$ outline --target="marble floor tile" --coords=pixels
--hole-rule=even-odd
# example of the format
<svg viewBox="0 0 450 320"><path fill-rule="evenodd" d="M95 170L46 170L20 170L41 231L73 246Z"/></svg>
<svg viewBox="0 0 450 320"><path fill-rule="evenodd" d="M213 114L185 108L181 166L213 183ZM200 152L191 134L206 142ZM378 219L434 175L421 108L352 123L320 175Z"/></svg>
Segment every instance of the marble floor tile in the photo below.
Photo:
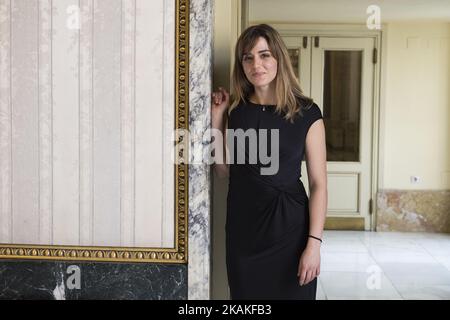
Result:
<svg viewBox="0 0 450 320"><path fill-rule="evenodd" d="M327 298L323 289L323 287L320 280L320 276L319 276L317 284L317 287L316 300L327 300Z"/></svg>
<svg viewBox="0 0 450 320"><path fill-rule="evenodd" d="M420 245L416 243L417 238L412 237L386 236L363 235L359 237L358 237L363 244L368 245L374 245L378 244L383 245L390 245L394 247L414 246L418 246Z"/></svg>
<svg viewBox="0 0 450 320"><path fill-rule="evenodd" d="M369 252L374 259L378 263L428 263L433 264L437 262L429 253L422 249L415 250L411 248L410 249L396 248L389 247L389 246L376 245L369 248Z"/></svg>
<svg viewBox="0 0 450 320"><path fill-rule="evenodd" d="M318 298L332 300L345 299L349 300L364 299L406 299L410 300L421 299L450 299L450 234L417 232L375 232L326 230L323 235L324 241L321 252L321 264L320 287L318 287ZM371 290L369 287L374 285L374 274L379 274L380 288Z"/></svg>
<svg viewBox="0 0 450 320"><path fill-rule="evenodd" d="M367 231L360 233L360 237L366 239L382 239L387 241L404 240L409 240L413 241L419 239L425 239L429 237L429 233L421 232L377 232L373 231L371 232Z"/></svg>
<svg viewBox="0 0 450 320"><path fill-rule="evenodd" d="M445 267L450 271L450 253L447 255L434 255L433 258L439 263Z"/></svg>
<svg viewBox="0 0 450 320"><path fill-rule="evenodd" d="M419 239L415 242L421 246L428 252L432 255L446 255L450 254L450 238L426 238L424 239Z"/></svg>
<svg viewBox="0 0 450 320"><path fill-rule="evenodd" d="M421 286L412 286L402 285L400 286L396 286L396 289L405 300L450 300L450 285Z"/></svg>
<svg viewBox="0 0 450 320"><path fill-rule="evenodd" d="M322 282L323 288L328 300L340 298L349 299L402 299L401 297L388 278L381 272L376 275L377 280L373 282L373 274L362 272L326 272L321 272L320 278Z"/></svg>
<svg viewBox="0 0 450 320"><path fill-rule="evenodd" d="M323 234L323 239L336 238L344 239L345 238L350 239L354 239L359 236L362 236L367 232L363 231L352 231L332 230L325 230Z"/></svg>
<svg viewBox="0 0 450 320"><path fill-rule="evenodd" d="M397 241L393 243L384 239L371 239L367 240L362 241L366 247L369 253L375 253L375 254L387 252L413 253L418 254L430 255L428 251L418 244L411 240L403 240Z"/></svg>
<svg viewBox="0 0 450 320"><path fill-rule="evenodd" d="M322 252L362 252L367 253L368 251L367 247L365 246L363 242L358 239L344 238L335 237L331 237L324 240L321 248Z"/></svg>
<svg viewBox="0 0 450 320"><path fill-rule="evenodd" d="M326 252L322 253L321 262L321 271L346 271L361 272L365 272L371 267L375 265L376 266L375 260L367 253L338 252Z"/></svg>
<svg viewBox="0 0 450 320"><path fill-rule="evenodd" d="M424 237L422 238L429 239L435 239L442 240L440 239L449 240L450 238L450 233L421 233Z"/></svg>
<svg viewBox="0 0 450 320"><path fill-rule="evenodd" d="M383 271L395 286L429 286L450 285L450 273L447 268L436 262L435 264L425 263L381 263L379 264Z"/></svg>

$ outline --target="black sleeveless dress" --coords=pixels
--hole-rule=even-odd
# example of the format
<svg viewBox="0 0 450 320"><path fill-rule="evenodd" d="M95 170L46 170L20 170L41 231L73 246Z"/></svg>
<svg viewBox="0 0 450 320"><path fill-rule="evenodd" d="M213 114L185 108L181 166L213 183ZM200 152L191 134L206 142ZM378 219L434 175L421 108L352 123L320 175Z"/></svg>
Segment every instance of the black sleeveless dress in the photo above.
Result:
<svg viewBox="0 0 450 320"><path fill-rule="evenodd" d="M306 135L310 126L323 115L315 103L308 109L303 109L303 117L299 117L292 123L284 119L282 114L275 113L275 107L242 102L229 114L228 129L236 130L234 136L228 135L227 144L233 161L230 165L229 189L227 199L226 238L226 262L231 299L279 299L292 300L307 299L314 300L316 296L317 278L306 285L300 287L297 275L300 257L307 243L309 231L309 217L308 198L301 179L301 162L304 157ZM271 156L270 150L275 138L270 131L278 128L279 138L279 160L278 171L274 174L261 174L261 168L271 168L271 164L259 157L254 161L249 153L249 139L239 140L237 132L241 129L245 132L249 129L267 129L266 141L262 141L266 148L261 154ZM237 163L239 151L245 153L245 163ZM258 155L262 139L256 134L258 141ZM272 160L272 172L274 167Z"/></svg>

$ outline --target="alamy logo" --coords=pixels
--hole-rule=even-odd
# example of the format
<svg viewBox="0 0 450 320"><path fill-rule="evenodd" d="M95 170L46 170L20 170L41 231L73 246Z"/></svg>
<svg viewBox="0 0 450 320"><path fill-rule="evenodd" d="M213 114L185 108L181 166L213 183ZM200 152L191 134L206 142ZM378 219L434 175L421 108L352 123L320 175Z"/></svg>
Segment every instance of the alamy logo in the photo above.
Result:
<svg viewBox="0 0 450 320"><path fill-rule="evenodd" d="M66 284L68 289L81 289L81 272L80 268L76 265L70 265L67 269L67 274L71 275L67 278Z"/></svg>
<svg viewBox="0 0 450 320"><path fill-rule="evenodd" d="M79 30L80 28L80 17L79 12L80 14L80 9L79 7L75 5L68 6L66 11L69 16L68 17L66 23L67 28L71 30Z"/></svg>
<svg viewBox="0 0 450 320"><path fill-rule="evenodd" d="M367 19L366 24L368 29L373 30L380 30L381 28L381 10L379 6L377 5L371 5L367 7L366 12L369 16Z"/></svg>
<svg viewBox="0 0 450 320"><path fill-rule="evenodd" d="M175 147L172 154L172 161L176 164L224 164L224 158L227 164L258 164L258 158L261 165L260 171L261 175L273 175L277 173L279 169L279 129L249 129L244 131L243 129L226 129L226 139L229 153L224 157L224 153L226 149L223 144L224 138L221 130L210 128L203 133L201 141L196 141L192 139L189 131L184 129L176 129L172 137L172 141L175 141Z"/></svg>
<svg viewBox="0 0 450 320"><path fill-rule="evenodd" d="M367 278L366 285L369 290L380 290L381 288L381 279L382 271L380 267L376 265L370 265L366 270L367 273L369 273L369 277Z"/></svg>
<svg viewBox="0 0 450 320"><path fill-rule="evenodd" d="M262 165L269 165L269 167L261 167L261 175L273 175L277 173L279 168L279 130L276 129L270 130L270 157L268 153L268 144L269 133L267 129L259 129L258 132L252 128L246 131L242 129L233 130L227 130L227 137L230 153L230 160L231 164L234 160L234 150L237 149L237 164L245 163L245 155L248 154L248 164L256 164L258 159ZM248 151L245 142L249 140ZM239 147L234 148L235 141Z"/></svg>

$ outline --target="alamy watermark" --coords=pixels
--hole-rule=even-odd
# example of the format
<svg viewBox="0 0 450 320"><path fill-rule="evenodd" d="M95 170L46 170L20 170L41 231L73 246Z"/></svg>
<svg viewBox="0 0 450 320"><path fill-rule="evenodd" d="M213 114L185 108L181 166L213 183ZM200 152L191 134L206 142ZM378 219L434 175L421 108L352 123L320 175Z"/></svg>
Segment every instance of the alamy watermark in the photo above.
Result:
<svg viewBox="0 0 450 320"><path fill-rule="evenodd" d="M183 129L176 129L171 137L175 144L171 157L174 164L261 164L260 171L261 175L273 175L277 173L279 169L279 129L255 129L251 128L244 131L243 129L225 129L227 148L224 147L224 137L222 131L214 128L208 128L203 134L200 140L194 140L189 130Z"/></svg>
<svg viewBox="0 0 450 320"><path fill-rule="evenodd" d="M80 10L79 6L75 5L71 5L67 7L66 11L68 15L66 22L66 25L69 30L79 30L80 28Z"/></svg>
<svg viewBox="0 0 450 320"><path fill-rule="evenodd" d="M67 269L66 273L70 275L67 280L66 283L68 289L81 289L81 271L79 266L75 265L70 265Z"/></svg>
<svg viewBox="0 0 450 320"><path fill-rule="evenodd" d="M367 28L371 30L380 30L381 28L381 8L377 5L371 5L367 7L366 12L369 15L366 21Z"/></svg>
<svg viewBox="0 0 450 320"><path fill-rule="evenodd" d="M370 290L380 290L381 288L381 283L382 269L377 265L370 265L366 270L367 273L369 273L369 277L367 279L366 283L366 287Z"/></svg>

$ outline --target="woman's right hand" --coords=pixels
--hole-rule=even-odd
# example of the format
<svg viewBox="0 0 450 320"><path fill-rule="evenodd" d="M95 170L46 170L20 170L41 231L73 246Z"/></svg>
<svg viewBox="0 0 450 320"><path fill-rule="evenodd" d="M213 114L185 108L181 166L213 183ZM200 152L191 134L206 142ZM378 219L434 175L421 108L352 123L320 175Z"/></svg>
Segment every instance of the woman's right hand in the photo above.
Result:
<svg viewBox="0 0 450 320"><path fill-rule="evenodd" d="M223 118L223 116L228 108L229 107L230 97L229 93L224 88L220 87L219 86L219 91L214 92L212 93L211 108L211 113L213 126L218 124L222 122Z"/></svg>
<svg viewBox="0 0 450 320"><path fill-rule="evenodd" d="M230 96L228 92L224 88L220 87L218 91L212 93L211 108L211 125L213 129L220 130L222 134L218 134L216 131L212 132L214 141L223 139L222 143L218 144L214 150L216 159L220 159L218 163L214 162L214 169L219 178L223 178L229 176L229 166L227 162L227 152L225 151L226 145L226 113L229 106Z"/></svg>

